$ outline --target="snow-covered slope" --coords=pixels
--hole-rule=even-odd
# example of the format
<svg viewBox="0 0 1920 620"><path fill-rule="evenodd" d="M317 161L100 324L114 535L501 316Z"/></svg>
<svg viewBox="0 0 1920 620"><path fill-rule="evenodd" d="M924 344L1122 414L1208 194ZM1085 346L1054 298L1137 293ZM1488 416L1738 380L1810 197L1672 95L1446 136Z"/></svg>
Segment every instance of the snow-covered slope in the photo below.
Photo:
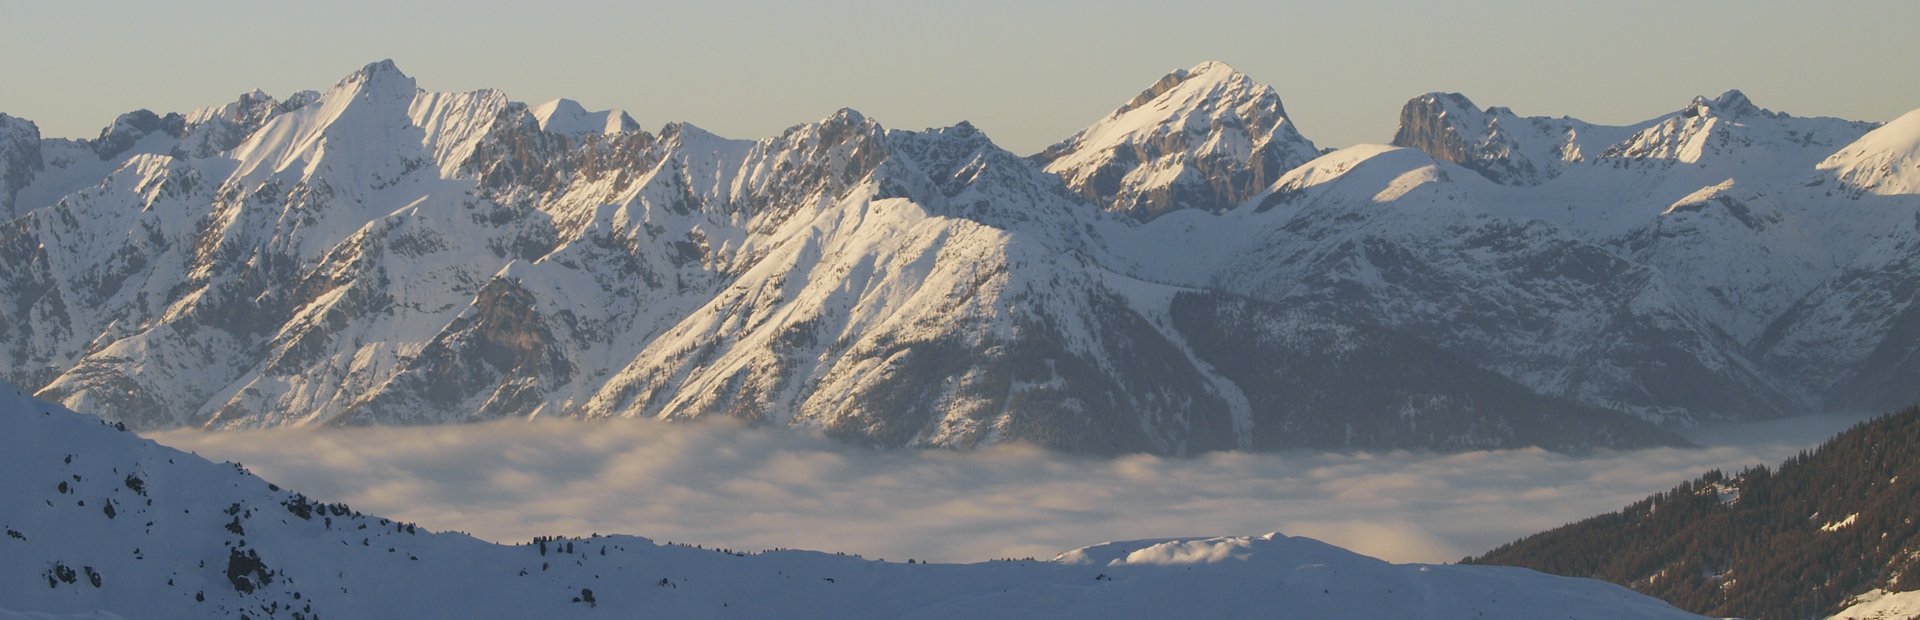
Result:
<svg viewBox="0 0 1920 620"><path fill-rule="evenodd" d="M1227 210L1262 190L1282 173L1318 155L1317 150L1289 121L1277 93L1221 62L1211 61L1170 73L1122 107L1086 129L1033 157L1050 172L1060 175L1070 187L1112 211L1145 220L1176 209Z"/></svg>
<svg viewBox="0 0 1920 620"><path fill-rule="evenodd" d="M1687 618L1666 604L1599 581L1562 578L1512 568L1390 564L1301 537L1265 536L1151 540L1095 545L1043 561L1018 560L965 564L898 563L806 551L745 552L660 544L633 536L602 536L500 545L364 514L264 482L235 464L215 464L31 398L9 385L0 386L0 519L0 617L544 617L804 618L1153 617L1457 617L1536 618L1550 613L1613 618Z"/></svg>
<svg viewBox="0 0 1920 620"><path fill-rule="evenodd" d="M1829 617L1829 620L1908 620L1920 616L1920 591L1899 592L1895 593L1878 590L1874 590L1854 598L1854 604Z"/></svg>
<svg viewBox="0 0 1920 620"><path fill-rule="evenodd" d="M1830 278L1787 310L1756 343L1769 365L1782 369L1786 377L1835 406L1870 410L1903 406L1920 400L1920 383L1913 380L1920 371L1920 245L1920 215L1911 206L1914 201L1864 200L1855 207L1865 211L1894 211L1905 216L1888 224L1880 237Z"/></svg>
<svg viewBox="0 0 1920 620"><path fill-rule="evenodd" d="M1882 195L1905 195L1920 194L1920 108L1902 116L1867 134L1820 163L1818 169L1832 174L1836 181L1852 192Z"/></svg>

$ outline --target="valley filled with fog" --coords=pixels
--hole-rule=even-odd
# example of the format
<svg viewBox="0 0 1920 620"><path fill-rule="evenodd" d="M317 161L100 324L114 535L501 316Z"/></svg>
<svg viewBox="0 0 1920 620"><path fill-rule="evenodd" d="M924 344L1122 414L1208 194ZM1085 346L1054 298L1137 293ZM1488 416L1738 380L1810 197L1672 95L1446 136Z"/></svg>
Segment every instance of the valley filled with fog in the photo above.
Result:
<svg viewBox="0 0 1920 620"><path fill-rule="evenodd" d="M641 420L500 422L457 426L150 433L149 438L217 460L238 461L266 479L365 511L503 542L522 542L542 535L637 534L660 540L738 549L807 548L859 554L872 558L967 562L1006 557L1040 557L1103 541L1175 536L1281 533L1314 538L1395 562L1449 562L1532 533L1609 511L1714 468L1731 472L1760 463L1771 467L1863 418L1859 415L1827 415L1693 429L1689 438L1702 446L1569 455L1534 449L1449 453L1218 452L1185 459L1138 455L1104 459L1069 456L1015 444L971 451L863 449L797 430Z"/></svg>

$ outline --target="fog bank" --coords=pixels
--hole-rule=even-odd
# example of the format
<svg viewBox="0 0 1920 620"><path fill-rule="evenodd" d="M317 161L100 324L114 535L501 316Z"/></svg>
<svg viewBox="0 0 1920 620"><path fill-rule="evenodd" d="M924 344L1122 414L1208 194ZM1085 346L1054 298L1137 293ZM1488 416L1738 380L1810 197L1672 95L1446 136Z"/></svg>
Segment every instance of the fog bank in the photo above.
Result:
<svg viewBox="0 0 1920 620"><path fill-rule="evenodd" d="M1021 445L973 451L876 451L851 447L802 431L642 420L499 422L462 426L152 433L149 438L217 460L238 460L263 477L325 501L345 501L355 509L499 541L523 541L538 535L634 534L669 541L742 549L808 548L896 560L973 561L1003 557L1049 557L1064 550L1108 540L1269 532L1308 536L1396 562L1450 562L1523 535L1614 509L1710 469L1734 470L1761 463L1772 466L1858 418L1829 417L1790 424L1702 430L1704 449L1665 449L1573 456L1530 450L1429 454L1218 453L1187 459L1133 456L1108 460L1060 455Z"/></svg>

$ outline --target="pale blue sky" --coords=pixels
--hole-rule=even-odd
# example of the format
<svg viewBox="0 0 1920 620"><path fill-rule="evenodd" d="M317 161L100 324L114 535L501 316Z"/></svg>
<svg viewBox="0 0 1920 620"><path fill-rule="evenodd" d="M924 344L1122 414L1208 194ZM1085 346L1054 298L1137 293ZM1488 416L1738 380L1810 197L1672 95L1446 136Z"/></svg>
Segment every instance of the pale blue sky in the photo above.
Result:
<svg viewBox="0 0 1920 620"><path fill-rule="evenodd" d="M348 0L325 2L109 2L0 0L0 112L35 120L48 136L91 136L120 112L143 107L165 112L219 103L256 86L278 96L305 88L322 89L367 62L390 57L429 90L496 88L530 104L565 95L593 108L622 107L648 128L684 120L731 137L758 138L851 106L891 127L913 129L970 120L1014 152L1031 153L1096 120L1172 69L1218 59L1277 89L1302 132L1323 147L1389 140L1404 100L1431 90L1462 91L1480 105L1505 105L1527 115L1572 115L1596 122L1627 123L1677 109L1692 97L1740 87L1762 106L1795 114L1885 121L1920 105L1920 79L1914 78L1920 3L1913 0L1794 2L1773 0L1568 2L1501 0L1439 4L1383 1L1295 2L1268 0L985 0L935 3L850 0L807 2L716 0L701 2L551 1L539 4L484 0L463 3Z"/></svg>

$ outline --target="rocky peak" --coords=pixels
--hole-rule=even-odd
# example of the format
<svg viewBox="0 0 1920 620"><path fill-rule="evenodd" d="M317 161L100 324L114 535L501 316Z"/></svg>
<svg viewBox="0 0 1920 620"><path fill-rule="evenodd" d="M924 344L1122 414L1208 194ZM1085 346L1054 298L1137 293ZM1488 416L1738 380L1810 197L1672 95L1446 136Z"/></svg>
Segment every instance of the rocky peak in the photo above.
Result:
<svg viewBox="0 0 1920 620"><path fill-rule="evenodd" d="M370 98L375 96L396 97L411 97L417 89L416 80L402 72L389 58L371 63L347 76L335 85L334 91L353 91Z"/></svg>
<svg viewBox="0 0 1920 620"><path fill-rule="evenodd" d="M885 129L877 122L850 108L842 108L818 122L796 126L769 142L769 147L797 149L805 151L858 151L869 147L884 148Z"/></svg>
<svg viewBox="0 0 1920 620"><path fill-rule="evenodd" d="M997 179L1001 189L1031 184L1031 177L1050 178L1045 175L1032 174L1031 164L997 146L986 134L967 122L963 121L953 126L916 131L891 131L888 135L889 145L907 158L937 186L942 194L951 197L986 179Z"/></svg>
<svg viewBox="0 0 1920 620"><path fill-rule="evenodd" d="M1757 106L1742 91L1730 89L1718 97L1710 99L1704 96L1696 96L1689 105L1681 111L1682 117L1711 116L1740 117L1744 116L1769 114L1769 112Z"/></svg>
<svg viewBox="0 0 1920 620"><path fill-rule="evenodd" d="M1521 117L1505 107L1478 108L1463 94L1434 92L1412 98L1403 107L1393 145L1421 150L1435 159L1454 163L1473 170L1490 180L1505 185L1535 185L1557 176L1563 165L1581 158L1580 140L1588 134L1591 126L1575 120Z"/></svg>
<svg viewBox="0 0 1920 620"><path fill-rule="evenodd" d="M199 108L185 115L185 133L180 144L174 151L174 155L194 158L205 157L234 148L269 120L290 108L258 89L240 95L235 101L222 105Z"/></svg>
<svg viewBox="0 0 1920 620"><path fill-rule="evenodd" d="M162 133L173 138L179 138L185 133L186 119L176 112L161 116L149 110L141 109L120 115L112 124L102 130L100 135L91 143L93 150L103 160L111 159L131 149L143 138L156 133Z"/></svg>
<svg viewBox="0 0 1920 620"><path fill-rule="evenodd" d="M720 136L690 123L684 122L672 122L663 126L658 135L664 140L673 140L688 142L724 139Z"/></svg>
<svg viewBox="0 0 1920 620"><path fill-rule="evenodd" d="M40 143L41 137L37 126L32 122L0 113L0 221L9 220L18 215L15 211L15 195L32 181L34 177L44 166Z"/></svg>
<svg viewBox="0 0 1920 620"><path fill-rule="evenodd" d="M755 229L769 229L784 221L798 209L820 199L837 199L878 169L890 155L885 128L854 109L842 108L820 121L790 128L777 137L759 141L747 152L735 192L746 200L748 211L761 218Z"/></svg>
<svg viewBox="0 0 1920 620"><path fill-rule="evenodd" d="M1607 149L1603 157L1627 163L1637 162L1664 165L1675 163L1702 164L1742 150L1769 149L1778 162L1808 160L1808 164L1816 163L1839 147L1865 133L1871 126L1837 119L1819 118L1799 118L1758 107L1741 91L1730 90L1716 97L1697 96L1677 111L1647 124L1630 137ZM1780 159L1779 155L1791 153L1789 159Z"/></svg>
<svg viewBox="0 0 1920 620"><path fill-rule="evenodd" d="M322 95L319 91L313 90L303 90L290 95L286 100L281 103L279 107L282 112L297 110L318 101Z"/></svg>
<svg viewBox="0 0 1920 620"><path fill-rule="evenodd" d="M1276 92L1220 62L1212 61L1167 74L1140 94L1092 126L1032 157L1049 171L1062 177L1070 188L1108 209L1146 220L1172 210L1190 208L1224 212L1260 192L1282 173L1317 156L1319 151L1293 127Z"/></svg>
<svg viewBox="0 0 1920 620"><path fill-rule="evenodd" d="M879 129L879 124L858 111L851 108L841 108L821 121L813 125L825 140L831 142L838 142L840 137L848 136L852 133L870 133Z"/></svg>
<svg viewBox="0 0 1920 620"><path fill-rule="evenodd" d="M673 122L662 127L658 134L659 140L684 156L698 155L704 158L720 158L733 160L730 165L737 166L739 157L755 143L751 141L727 138L686 122Z"/></svg>
<svg viewBox="0 0 1920 620"><path fill-rule="evenodd" d="M1139 108L1155 101L1183 86L1188 86L1188 90L1213 94L1222 89L1230 88L1249 89L1261 89L1265 88L1225 63L1218 61L1205 61L1191 68L1176 70L1166 75L1116 111L1116 115Z"/></svg>
<svg viewBox="0 0 1920 620"><path fill-rule="evenodd" d="M256 124L276 111L279 104L274 98L260 90L256 89L237 96L235 100L222 105L199 108L186 115L186 122L191 125L195 125L219 119L240 122L252 121Z"/></svg>
<svg viewBox="0 0 1920 620"><path fill-rule="evenodd" d="M1489 126L1488 114L1478 110L1468 98L1461 94L1434 92L1413 98L1404 105L1400 116L1399 127L1391 144L1396 146L1419 149L1440 160L1463 165L1476 159L1475 149Z"/></svg>

